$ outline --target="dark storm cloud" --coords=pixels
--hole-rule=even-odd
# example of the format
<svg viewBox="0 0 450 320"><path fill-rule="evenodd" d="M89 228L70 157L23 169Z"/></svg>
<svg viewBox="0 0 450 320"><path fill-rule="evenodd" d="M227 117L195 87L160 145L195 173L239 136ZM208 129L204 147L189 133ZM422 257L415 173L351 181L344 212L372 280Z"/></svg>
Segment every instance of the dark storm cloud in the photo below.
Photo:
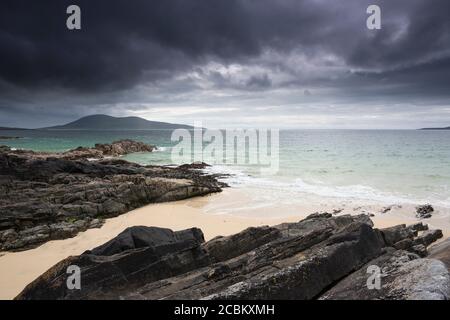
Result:
<svg viewBox="0 0 450 320"><path fill-rule="evenodd" d="M15 1L2 2L0 22L0 38L2 49L0 56L1 77L11 83L28 87L54 85L83 90L110 89L124 88L144 80L152 80L170 76L176 71L191 67L198 59L211 54L224 59L233 59L242 55L257 54L259 49L256 40L252 40L245 18L245 11L241 12L239 3L235 1L184 1L180 0L164 1L69 1ZM70 31L66 29L65 24L67 5L77 3L82 8L82 31Z"/></svg>
<svg viewBox="0 0 450 320"><path fill-rule="evenodd" d="M252 91L283 89L299 90L301 96L309 88L327 88L337 96L352 96L356 99L419 95L448 100L450 93L444 83L450 83L450 20L448 16L450 4L449 0L350 0L336 1L314 0L129 0L43 0L39 1L5 0L0 5L0 113L9 114L15 109L21 112L57 109L62 101L73 107L57 112L73 114L92 113L93 104L99 110L113 107L117 103L132 102L127 110L133 110L133 103L165 101L169 99L180 100L191 92L201 91L207 84L210 89ZM65 27L66 9L69 4L78 4L82 11L82 31L70 31ZM366 9L369 4L379 4L382 10L382 29L375 31L366 29ZM156 88L144 97L142 92L133 92L141 86ZM234 64L245 66L239 71L228 67ZM221 64L226 70L210 66L212 62ZM314 97L320 97L318 90L310 89ZM49 101L49 97L60 97L53 102Z"/></svg>
<svg viewBox="0 0 450 320"><path fill-rule="evenodd" d="M288 51L297 46L302 46L307 54L314 55L319 48L342 57L351 67L375 67L381 70L406 63L418 63L423 59L431 59L434 54L450 49L449 20L450 4L447 0L435 1L376 1L346 0L335 4L329 1L209 0L131 1L20 1L2 1L0 24L0 41L2 48L0 55L1 77L6 81L22 86L56 85L83 90L102 88L121 88L130 86L142 80L150 80L171 75L211 56L231 62L258 55L267 47ZM371 32L365 28L365 8L372 2L381 4L384 22L383 29L378 32ZM72 2L82 7L82 30L73 32L65 29L66 9Z"/></svg>

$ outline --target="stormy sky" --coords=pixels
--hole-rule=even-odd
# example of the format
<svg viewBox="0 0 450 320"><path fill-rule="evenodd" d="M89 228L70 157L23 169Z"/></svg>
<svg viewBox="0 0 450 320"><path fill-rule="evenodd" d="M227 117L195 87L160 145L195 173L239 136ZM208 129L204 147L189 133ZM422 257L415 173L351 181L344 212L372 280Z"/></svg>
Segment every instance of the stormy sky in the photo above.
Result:
<svg viewBox="0 0 450 320"><path fill-rule="evenodd" d="M39 127L67 122L85 115L101 113L117 116L140 116L146 119L191 124L197 120L210 127L347 128L409 128L450 125L450 0L327 0L82 0L42 0L38 1L2 0L0 7L0 126ZM371 3L381 6L382 30L368 30L366 26L367 8ZM66 28L66 9L71 3L81 7L81 30L71 31Z"/></svg>

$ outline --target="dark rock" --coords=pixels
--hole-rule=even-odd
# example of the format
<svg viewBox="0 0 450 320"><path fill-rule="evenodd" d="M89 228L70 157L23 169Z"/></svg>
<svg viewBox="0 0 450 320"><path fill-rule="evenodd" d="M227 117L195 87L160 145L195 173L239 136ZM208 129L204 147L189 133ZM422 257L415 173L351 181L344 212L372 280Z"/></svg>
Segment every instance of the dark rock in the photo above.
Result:
<svg viewBox="0 0 450 320"><path fill-rule="evenodd" d="M184 273L190 270L203 267L211 263L208 254L200 245L203 240L203 235L199 229L185 230L179 233L157 228L150 229L148 232L156 231L158 235L152 236L145 232L143 227L138 227L137 231L131 228L124 233L117 243L123 243L125 237L136 236L140 239L148 242L148 246L123 251L112 255L102 256L86 253L76 257L70 257L62 261L53 267L43 275L27 286L17 298L22 300L35 299L108 299L117 297L139 287L143 283L153 282L162 279ZM81 290L68 290L66 283L67 275L66 270L69 265L77 265L81 270ZM105 249L109 255L110 250L119 251L120 245L115 247L111 246L97 249L98 254Z"/></svg>
<svg viewBox="0 0 450 320"><path fill-rule="evenodd" d="M392 210L392 206L388 206L386 207L385 207L381 209L381 213L386 213Z"/></svg>
<svg viewBox="0 0 450 320"><path fill-rule="evenodd" d="M158 249L161 256L170 252L182 250L183 246L192 247L192 243L204 243L204 237L202 231L196 228L175 232L169 229L150 227L137 226L128 228L113 239L98 247L86 252L86 254L91 254L99 256L110 256L127 250L147 247L152 246Z"/></svg>
<svg viewBox="0 0 450 320"><path fill-rule="evenodd" d="M413 230L409 228L407 228L405 224L401 225L398 225L393 227L385 228L380 230L383 236L387 246L392 246L402 240L407 239L413 239L413 238L417 233Z"/></svg>
<svg viewBox="0 0 450 320"><path fill-rule="evenodd" d="M305 220L321 218L328 218L332 217L332 213L324 212L315 212L315 213L308 215L305 219Z"/></svg>
<svg viewBox="0 0 450 320"><path fill-rule="evenodd" d="M422 231L428 230L428 225L426 224L421 223L423 222L419 222L408 226L408 229L419 232Z"/></svg>
<svg viewBox="0 0 450 320"><path fill-rule="evenodd" d="M106 157L117 157L131 153L142 152L152 152L157 147L136 141L126 139L124 140L116 141L110 144L96 144L93 148L85 147L79 147L65 152L59 153L38 152L27 150L18 150L12 151L11 149L5 150L17 155L25 156L31 159L40 159L45 160L50 158L57 159L73 160L102 159Z"/></svg>
<svg viewBox="0 0 450 320"><path fill-rule="evenodd" d="M257 252L252 261L255 265L252 269L246 268L245 272L249 272L244 279L220 290L206 291L206 299L313 299L328 286L352 271L356 266L360 266L370 259L380 254L382 246L377 232L365 223L353 223L334 234L332 230L319 232L314 231L303 236L293 238L280 243L288 250L274 259L273 263L267 264L267 251ZM175 297L186 298L178 293ZM267 267L261 269L262 265Z"/></svg>
<svg viewBox="0 0 450 320"><path fill-rule="evenodd" d="M265 226L256 228L252 227L234 235L226 237L216 237L204 245L204 247L209 253L213 257L214 261L218 262L230 259L261 246L276 239L281 237L281 231L275 228Z"/></svg>
<svg viewBox="0 0 450 320"><path fill-rule="evenodd" d="M387 246L391 246L397 249L406 250L413 252L424 258L427 254L427 249L426 247L437 240L442 237L442 230L428 230L428 226L421 223L417 223L409 226L402 225L381 229L381 232ZM418 235L419 231L423 234Z"/></svg>
<svg viewBox="0 0 450 320"><path fill-rule="evenodd" d="M427 256L428 252L427 253L427 248L422 244L415 244L417 245L413 245L410 249L409 247L409 251L417 254L418 256L423 257Z"/></svg>
<svg viewBox="0 0 450 320"><path fill-rule="evenodd" d="M70 160L89 159L87 158L96 159L101 159L105 157L116 157L132 153L141 152L151 152L156 149L156 147L139 142L131 140L119 140L121 141L116 141L110 144L95 144L94 148L89 148L79 147L73 150L68 151L61 154L60 157Z"/></svg>
<svg viewBox="0 0 450 320"><path fill-rule="evenodd" d="M443 237L443 234L441 230L429 230L425 231L415 239L414 238L413 244L416 245L421 245L428 246L437 240Z"/></svg>
<svg viewBox="0 0 450 320"><path fill-rule="evenodd" d="M320 299L325 300L376 300L380 299L409 300L445 300L450 298L450 276L443 263L437 260L431 259L420 259L417 255L405 251L392 249L383 255L371 261L355 272L346 277L331 288L321 295ZM373 266L381 271L379 288L369 288L368 283L373 284L370 278L373 274L368 267Z"/></svg>
<svg viewBox="0 0 450 320"><path fill-rule="evenodd" d="M432 216L432 212L434 212L434 208L429 204L424 204L426 205L421 205L416 207L416 217L422 219L429 218Z"/></svg>
<svg viewBox="0 0 450 320"><path fill-rule="evenodd" d="M98 228L102 226L104 222L103 219L94 219L87 217L88 218L69 222L57 222L46 225L40 225L33 227L24 228L23 230L17 231L15 229L11 229L0 231L0 239L1 249L5 251L16 250L19 248L29 248L43 243L47 241L73 237L81 232L91 228Z"/></svg>
<svg viewBox="0 0 450 320"><path fill-rule="evenodd" d="M393 244L392 246L397 249L406 250L412 247L413 245L413 240L409 238L405 239L403 239Z"/></svg>
<svg viewBox="0 0 450 320"><path fill-rule="evenodd" d="M448 270L450 270L450 238L447 238L447 239L443 241L432 246L428 249L429 253L429 258L437 259L441 261L446 265Z"/></svg>
<svg viewBox="0 0 450 320"><path fill-rule="evenodd" d="M102 152L104 156L111 156L116 157L121 155L125 155L130 153L143 152L151 152L157 148L154 146L148 145L144 143L126 139L124 140L117 141L110 144L96 144L94 149L98 150Z"/></svg>
<svg viewBox="0 0 450 320"><path fill-rule="evenodd" d="M177 167L180 169L203 169L207 167L210 167L210 165L204 162L194 162L190 164L184 164Z"/></svg>
<svg viewBox="0 0 450 320"><path fill-rule="evenodd" d="M177 232L155 227L139 227L129 228L112 240L101 246L76 257L70 257L60 262L25 288L16 299L317 299L326 299L447 299L450 279L447 269L442 262L432 259L420 259L416 253L391 248L392 243L422 254L426 254L426 244L437 236L435 231L417 237L417 229L424 229L422 223L407 227L403 225L381 230L374 229L367 215L350 216L346 215L335 217L323 213L312 215L296 223L286 223L271 227L250 228L232 236L215 238L205 243L201 231L196 228ZM66 267L74 264L81 268L81 290L68 290L66 284ZM376 264L382 272L382 286L380 290L369 290L367 286L367 267Z"/></svg>
<svg viewBox="0 0 450 320"><path fill-rule="evenodd" d="M382 208L380 212L384 214L391 211L392 209L397 208L402 208L402 206L397 204L393 204L395 205L390 205L383 208Z"/></svg>

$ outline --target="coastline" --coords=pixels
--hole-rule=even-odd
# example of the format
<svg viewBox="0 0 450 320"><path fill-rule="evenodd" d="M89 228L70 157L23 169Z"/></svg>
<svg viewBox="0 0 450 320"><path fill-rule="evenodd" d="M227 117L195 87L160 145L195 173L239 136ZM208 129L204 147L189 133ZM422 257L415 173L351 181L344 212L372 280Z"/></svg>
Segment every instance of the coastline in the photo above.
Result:
<svg viewBox="0 0 450 320"><path fill-rule="evenodd" d="M194 227L201 228L207 241L219 235L225 236L236 233L251 226L274 225L286 222L296 222L314 212L315 206L298 206L289 209L287 214L275 216L287 208L279 208L270 215L268 211L259 216L249 211L236 209L233 214L221 213L216 205L229 206L231 199L235 200L237 206L241 200L238 196L243 193L240 189L227 188L221 193L171 202L152 204L134 210L114 218L107 219L104 225L98 229L90 229L72 238L61 240L50 241L34 249L20 252L13 252L1 253L0 260L0 299L12 299L29 283L59 261L71 255L78 255L87 250L102 244L111 239L128 227L138 225L163 227L178 230ZM411 212L411 217L404 214L410 210L407 206L385 214L378 214L370 218L375 222L375 227L382 228L404 223L410 224L418 221ZM430 219L420 220L434 227L441 221L435 217ZM448 225L439 226L443 231L445 239L450 236ZM348 208L337 214L351 213L355 214L360 213ZM323 208L325 211L330 208Z"/></svg>

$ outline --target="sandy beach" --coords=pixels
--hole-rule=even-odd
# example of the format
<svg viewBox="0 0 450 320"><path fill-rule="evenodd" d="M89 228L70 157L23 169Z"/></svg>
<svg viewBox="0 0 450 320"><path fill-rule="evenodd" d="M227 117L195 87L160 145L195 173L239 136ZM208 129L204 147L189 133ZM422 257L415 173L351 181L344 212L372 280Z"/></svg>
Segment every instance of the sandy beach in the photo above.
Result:
<svg viewBox="0 0 450 320"><path fill-rule="evenodd" d="M382 206L373 204L362 207L357 203L334 203L309 205L290 207L286 205L260 208L243 206L244 202L249 202L245 191L237 189L226 189L222 193L173 202L149 205L108 220L101 229L91 229L69 239L48 242L35 249L12 253L0 253L0 299L12 299L29 283L59 261L71 255L78 255L86 250L91 249L111 239L128 227L138 225L163 227L179 230L194 227L202 229L207 240L219 235L230 235L251 226L273 225L285 222L292 222L297 221L314 212L323 211L333 212L333 209L343 209L338 214L356 214L360 212L376 212L372 219L377 227L385 227L403 223L410 224L418 221L414 216L414 207L406 205L395 207L388 213L380 213ZM443 229L444 238L450 236L450 222L447 214L439 214L438 210L434 217L425 221L430 227Z"/></svg>

